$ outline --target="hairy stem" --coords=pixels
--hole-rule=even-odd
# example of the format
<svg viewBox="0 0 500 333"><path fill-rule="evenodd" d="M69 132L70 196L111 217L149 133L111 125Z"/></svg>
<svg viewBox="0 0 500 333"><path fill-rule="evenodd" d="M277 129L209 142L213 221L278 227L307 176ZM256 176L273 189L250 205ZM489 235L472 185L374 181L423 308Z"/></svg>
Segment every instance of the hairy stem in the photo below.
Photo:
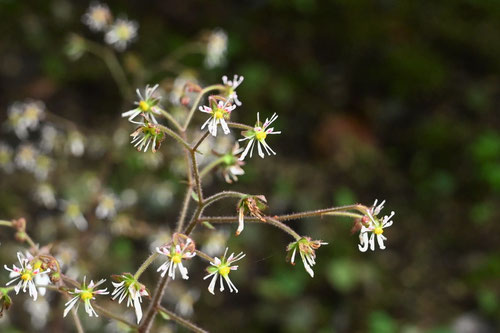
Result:
<svg viewBox="0 0 500 333"><path fill-rule="evenodd" d="M187 118L183 127L183 131L186 131L187 127L188 127L197 108L203 96L208 92L215 90L224 90L226 86L218 84L216 85L212 85L205 88L199 93L191 108Z"/></svg>
<svg viewBox="0 0 500 333"><path fill-rule="evenodd" d="M191 159L193 172L193 176L195 181L196 189L198 197L198 204L200 207L203 203L203 195L202 191L201 182L198 169L198 165L196 159L196 154L194 150L190 150Z"/></svg>
<svg viewBox="0 0 500 333"><path fill-rule="evenodd" d="M249 195L244 193L233 191L224 191L213 195L209 197L204 200L204 208L208 207L208 206L217 201L220 200L227 198L241 198Z"/></svg>
<svg viewBox="0 0 500 333"><path fill-rule="evenodd" d="M159 306L165 290L167 285L170 280L170 276L166 275L160 278L148 309L147 312L138 329L138 333L145 333L149 332L151 328Z"/></svg>
<svg viewBox="0 0 500 333"><path fill-rule="evenodd" d="M134 275L134 279L137 280L139 279L142 274L154 261L159 255L159 253L155 252L156 253L152 253L142 264L138 269Z"/></svg>
<svg viewBox="0 0 500 333"><path fill-rule="evenodd" d="M184 146L186 149L191 150L191 148L189 144L180 136L175 132L169 128L163 125L157 124L156 126L162 131L166 134L168 135Z"/></svg>
<svg viewBox="0 0 500 333"><path fill-rule="evenodd" d="M99 313L108 318L113 319L117 321L121 322L132 328L136 329L139 327L138 326L132 323L116 314L115 314L100 306L94 303L93 306Z"/></svg>
<svg viewBox="0 0 500 333"><path fill-rule="evenodd" d="M197 142L193 147L192 150L194 151L198 150L197 149L206 138L208 136L209 132L210 131L206 131Z"/></svg>
<svg viewBox="0 0 500 333"><path fill-rule="evenodd" d="M239 123L233 122L227 122L227 125L230 127L245 130L254 130L254 127L247 125Z"/></svg>
<svg viewBox="0 0 500 333"><path fill-rule="evenodd" d="M198 256L210 262L213 262L214 260L214 258L213 258L207 254L199 250L195 250L197 256Z"/></svg>
<svg viewBox="0 0 500 333"><path fill-rule="evenodd" d="M168 310L160 305L159 310L160 311L166 314L171 319L180 325L188 329L193 332L200 333L207 333L209 332L199 327L187 320L179 316L173 312Z"/></svg>
<svg viewBox="0 0 500 333"><path fill-rule="evenodd" d="M179 232L182 230L189 206L190 200L191 202L192 188L193 190L192 185L189 185L186 191L181 211L177 225L176 231Z"/></svg>
<svg viewBox="0 0 500 333"><path fill-rule="evenodd" d="M182 128L181 126L173 116L168 112L167 111L160 108L157 108L163 116L173 124L177 129L178 130L182 132Z"/></svg>

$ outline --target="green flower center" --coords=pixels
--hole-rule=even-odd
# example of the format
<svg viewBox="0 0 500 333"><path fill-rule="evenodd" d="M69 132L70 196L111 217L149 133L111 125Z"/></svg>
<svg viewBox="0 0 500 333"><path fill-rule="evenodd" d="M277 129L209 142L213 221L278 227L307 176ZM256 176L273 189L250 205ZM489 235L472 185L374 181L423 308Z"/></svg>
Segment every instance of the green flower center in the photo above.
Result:
<svg viewBox="0 0 500 333"><path fill-rule="evenodd" d="M224 115L224 111L221 109L217 109L214 113L214 118L217 119L222 119Z"/></svg>

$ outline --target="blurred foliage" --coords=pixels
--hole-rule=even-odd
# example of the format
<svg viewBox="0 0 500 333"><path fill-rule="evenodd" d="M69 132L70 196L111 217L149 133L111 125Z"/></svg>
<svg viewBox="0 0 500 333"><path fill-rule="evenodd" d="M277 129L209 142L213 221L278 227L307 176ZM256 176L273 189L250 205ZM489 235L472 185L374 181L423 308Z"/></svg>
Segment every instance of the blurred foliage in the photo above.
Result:
<svg viewBox="0 0 500 333"><path fill-rule="evenodd" d="M290 223L300 233L330 242L319 250L314 280L299 266L285 264L285 247L291 239L272 228L250 224L239 238L230 237L229 246L248 253L234 281L241 293L210 296L202 279L203 265L193 262L190 281L177 281L171 288L202 290L192 320L209 331L358 332L494 332L500 330L500 250L498 246L500 190L500 119L498 110L500 70L500 2L484 1L304 0L193 1L108 2L112 10L140 22L139 38L128 51L118 55L137 87L158 82L167 89L179 73L188 70L204 84L218 83L222 75L236 73L246 77L238 93L244 104L235 115L240 122L253 123L256 113L281 115L275 127L284 132L272 141L277 157L249 160L239 183L228 185L215 175L206 190L209 194L222 187L267 195L273 215L358 201L369 205L376 198L387 199L386 209L396 211L395 223L387 233L387 250L359 254L356 235L350 236L351 223L345 218L328 218ZM180 162L172 159L175 149L167 143L161 148L158 162L124 144L116 146L123 136L126 143L131 127L119 114L131 108L131 100L123 101L103 61L89 54L74 62L67 59L63 51L70 31L100 42L80 21L88 3L59 0L36 2L0 0L0 121L4 121L9 103L29 97L43 100L53 114L73 121L88 142L85 156L62 159L49 181L63 190L59 197L80 199L91 225L90 232L79 234L73 226L60 227L60 210L43 208L32 201L33 176L20 172L0 177L0 218L9 219L26 216L31 234L42 244L54 242L57 249L73 259L79 271L98 277L135 269L148 254L151 242L167 235L174 225L182 199L184 184L178 182ZM205 32L219 26L229 34L229 51L225 68L203 69L203 55L190 53L168 71L151 66ZM105 187L124 197L137 195L137 201L109 222L92 219L96 192ZM7 316L0 320L1 332L36 331L29 323L19 295ZM10 264L19 245L10 241L12 233L1 229L1 263ZM70 329L72 323L63 323L61 303L55 298L49 301L59 308L49 316L47 326L38 331ZM209 214L233 214L234 204L211 206ZM16 138L4 130L1 139L15 147ZM152 286L157 276L151 267L144 280ZM100 326L84 320L90 331L101 331ZM205 239L211 231L199 229L196 238ZM164 303L172 307L178 300L170 296ZM162 331L176 330L169 323ZM233 233L235 227L219 227Z"/></svg>

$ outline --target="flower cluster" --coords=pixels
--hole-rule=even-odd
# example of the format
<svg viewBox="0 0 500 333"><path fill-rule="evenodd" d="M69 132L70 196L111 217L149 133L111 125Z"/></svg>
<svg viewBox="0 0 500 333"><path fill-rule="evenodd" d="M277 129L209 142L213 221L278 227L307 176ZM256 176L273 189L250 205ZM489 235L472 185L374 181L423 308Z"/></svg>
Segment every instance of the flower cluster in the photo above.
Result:
<svg viewBox="0 0 500 333"><path fill-rule="evenodd" d="M24 140L28 138L29 130L35 130L38 128L40 121L45 117L45 106L43 102L34 100L27 100L23 102L16 102L11 105L8 110L8 126L14 131L18 138Z"/></svg>
<svg viewBox="0 0 500 333"><path fill-rule="evenodd" d="M82 17L82 21L94 32L104 32L105 34L104 39L106 43L113 46L117 51L124 51L129 44L136 39L138 28L139 27L137 22L129 20L125 18L118 18L113 21L113 16L108 6L100 3L93 3Z"/></svg>

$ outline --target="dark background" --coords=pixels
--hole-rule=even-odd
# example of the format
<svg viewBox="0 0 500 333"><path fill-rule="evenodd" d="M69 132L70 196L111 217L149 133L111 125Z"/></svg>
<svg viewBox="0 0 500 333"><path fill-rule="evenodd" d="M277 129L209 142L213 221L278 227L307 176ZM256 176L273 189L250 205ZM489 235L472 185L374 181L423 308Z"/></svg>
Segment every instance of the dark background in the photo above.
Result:
<svg viewBox="0 0 500 333"><path fill-rule="evenodd" d="M294 267L285 262L285 246L292 240L277 229L249 224L242 235L229 241L230 249L247 253L233 279L240 293L210 296L202 279L204 262L192 262L189 280L172 284L172 288L200 290L201 296L194 306L193 321L210 331L359 332L493 332L499 329L500 254L499 235L500 151L499 81L500 59L500 3L495 1L364 1L265 0L259 1L108 1L113 14L123 13L140 23L138 40L119 57L137 88L157 81L167 88L181 67L168 72L149 67L187 43L201 38L208 31L219 26L229 34L227 65L209 70L203 68L203 54L190 54L180 60L183 68L189 68L205 85L218 83L222 75L236 73L246 77L238 92L243 104L237 111L237 121L254 124L256 111L266 117L277 111L279 118L274 127L283 133L268 139L278 156L247 159L246 173L235 186L226 184L217 175L204 189L209 194L225 188L267 195L272 214L360 202L369 205L377 198L388 200L384 213L396 212L394 225L386 231L388 249L360 254L348 219L327 217L290 223L298 232L330 243L317 251L316 276L311 280L300 263ZM123 234L109 231L111 222L91 221L91 230L80 236L74 228L58 229L60 212L37 208L30 197L33 177L20 171L11 176L0 174L0 219L27 217L31 234L39 243L62 242L80 251L75 264L94 277L134 270L147 255L151 234L174 228L184 188L172 166L176 150L167 142L160 151L164 164L152 171L132 147L113 148L109 143L117 128L131 132L133 128L119 114L131 108L132 100L124 101L102 60L88 54L73 63L62 52L70 31L102 43L102 35L91 33L79 20L89 3L58 0L45 2L0 0L0 120L5 120L9 103L28 97L42 99L52 113L72 121L89 142L104 142L106 155L57 158L57 170L49 178L61 197L86 195L83 189L96 174L104 186L118 192L131 187L139 192L139 202L120 216L130 222L134 232ZM20 301L8 313L10 324L0 321L0 328L6 332L31 331ZM3 229L0 236L2 264L11 264L19 245L11 241L11 232ZM174 198L167 206L156 207L150 198L155 185L166 183ZM72 329L70 318L62 322L62 304L54 298L48 327ZM212 207L207 214L234 214L234 203ZM15 147L17 139L4 128L1 140ZM153 287L157 277L152 267L144 277L146 285ZM201 230L194 236L201 245L209 232ZM103 252L93 254L96 236L102 243ZM163 302L171 308L177 301L175 294ZM182 330L168 324L162 330ZM101 331L103 326L93 326L88 331ZM225 227L232 236L235 227ZM2 283L9 277L3 272Z"/></svg>

